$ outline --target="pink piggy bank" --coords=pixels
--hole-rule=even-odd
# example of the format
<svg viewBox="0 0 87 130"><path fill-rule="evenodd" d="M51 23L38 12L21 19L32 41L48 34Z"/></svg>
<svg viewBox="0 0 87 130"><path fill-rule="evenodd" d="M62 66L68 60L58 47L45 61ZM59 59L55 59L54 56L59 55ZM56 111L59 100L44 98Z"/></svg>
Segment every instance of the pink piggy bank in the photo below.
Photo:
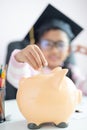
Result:
<svg viewBox="0 0 87 130"><path fill-rule="evenodd" d="M68 70L66 69L62 69L59 67L57 68L56 68L48 74L44 74L44 73L28 78L22 78L19 83L19 86L17 94L17 101L19 108L21 112L24 116L28 122L28 128L32 129L36 129L41 127L42 124L47 123L53 123L55 126L60 127L62 128L67 127L68 121L72 114L75 110L76 105L81 102L82 95L81 91L77 89L73 82L66 76L66 74Z"/></svg>

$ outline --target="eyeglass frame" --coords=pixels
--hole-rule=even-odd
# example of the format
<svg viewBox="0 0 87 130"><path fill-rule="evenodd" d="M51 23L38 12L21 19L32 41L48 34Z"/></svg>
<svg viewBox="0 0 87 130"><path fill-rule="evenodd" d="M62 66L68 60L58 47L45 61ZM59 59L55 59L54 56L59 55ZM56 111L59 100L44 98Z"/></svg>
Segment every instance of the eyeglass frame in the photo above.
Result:
<svg viewBox="0 0 87 130"><path fill-rule="evenodd" d="M60 40L60 41L53 42L55 41L45 39L41 39L39 42L41 48L46 50L50 50L54 48L55 46L58 50L62 51L66 50L68 46L68 45L69 44L65 45L66 44L65 42ZM54 44L51 46L50 45L50 49L49 47L48 49L46 43L45 42L46 42L49 42L47 44L50 43ZM60 45L64 45L65 46L59 46L60 43L63 43ZM44 42L43 44L43 41L46 41ZM44 43L46 44L44 46Z"/></svg>

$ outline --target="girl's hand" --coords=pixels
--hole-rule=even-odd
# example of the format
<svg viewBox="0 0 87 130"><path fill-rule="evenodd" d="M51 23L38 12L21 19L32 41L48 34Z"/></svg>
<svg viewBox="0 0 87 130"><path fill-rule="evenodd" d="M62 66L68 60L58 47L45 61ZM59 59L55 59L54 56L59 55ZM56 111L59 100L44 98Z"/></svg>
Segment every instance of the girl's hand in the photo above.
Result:
<svg viewBox="0 0 87 130"><path fill-rule="evenodd" d="M47 62L42 52L38 46L36 45L28 45L27 47L23 49L15 55L15 59L19 62L26 62L31 65L34 69L38 70L39 69L43 66L47 66Z"/></svg>
<svg viewBox="0 0 87 130"><path fill-rule="evenodd" d="M79 52L79 53L87 55L87 47L85 46L79 45L78 44L75 48L74 52Z"/></svg>

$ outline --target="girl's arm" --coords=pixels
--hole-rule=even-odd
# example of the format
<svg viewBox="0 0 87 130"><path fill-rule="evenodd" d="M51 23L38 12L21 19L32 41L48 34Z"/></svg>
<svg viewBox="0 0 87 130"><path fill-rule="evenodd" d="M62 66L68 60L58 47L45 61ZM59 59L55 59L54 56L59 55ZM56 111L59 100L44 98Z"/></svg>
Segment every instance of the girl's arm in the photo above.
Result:
<svg viewBox="0 0 87 130"><path fill-rule="evenodd" d="M8 66L7 75L7 79L13 86L18 87L18 83L20 79L20 78L25 77L32 77L30 76L35 75L42 66L46 66L47 64L47 62L42 52L38 46L36 45L28 45L28 46L21 50L17 50L13 51L12 56L11 54L10 61Z"/></svg>

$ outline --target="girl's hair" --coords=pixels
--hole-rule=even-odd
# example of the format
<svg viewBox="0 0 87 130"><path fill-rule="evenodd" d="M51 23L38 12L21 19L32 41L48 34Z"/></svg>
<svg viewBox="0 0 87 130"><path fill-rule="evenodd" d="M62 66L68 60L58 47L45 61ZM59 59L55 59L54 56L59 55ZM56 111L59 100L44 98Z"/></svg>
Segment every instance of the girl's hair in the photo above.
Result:
<svg viewBox="0 0 87 130"><path fill-rule="evenodd" d="M64 31L67 35L70 41L73 39L74 35L69 24L61 20L55 19L54 20L50 20L42 24L39 28L34 31L35 44L36 43L37 43L43 35L44 33L50 30L54 29L54 30L58 29Z"/></svg>

